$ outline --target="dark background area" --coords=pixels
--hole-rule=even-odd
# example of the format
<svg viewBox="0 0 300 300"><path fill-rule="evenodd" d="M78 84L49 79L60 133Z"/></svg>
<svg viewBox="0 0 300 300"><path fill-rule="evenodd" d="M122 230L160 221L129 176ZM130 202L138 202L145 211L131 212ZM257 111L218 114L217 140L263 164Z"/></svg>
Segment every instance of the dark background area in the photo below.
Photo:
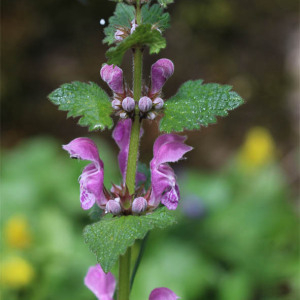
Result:
<svg viewBox="0 0 300 300"><path fill-rule="evenodd" d="M218 125L196 132L189 132L190 143L198 149L192 153L188 163L203 168L215 168L224 162L233 149L241 144L246 131L253 126L263 126L269 129L276 142L281 157L287 157L297 145L297 102L299 94L291 92L297 88L297 68L297 55L298 1L294 0L281 1L261 0L248 1L244 0L177 0L175 4L169 6L172 27L166 33L168 47L157 56L146 56L144 78L148 78L151 64L161 57L171 58L175 65L175 72L164 88L165 98L172 96L183 82L189 79L201 78L208 82L215 82L233 85L235 90L246 100L246 104L235 111L230 113L230 117L220 120ZM87 135L87 129L76 126L76 120L66 120L66 113L58 111L46 98L49 93L63 83L76 80L96 82L109 92L99 75L99 69L106 60L105 53L107 46L102 44L103 28L98 22L102 18L107 21L113 12L115 3L102 0L86 0L76 1L64 0L24 1L3 0L2 5L2 74L1 78L2 120L2 144L6 149L17 145L20 140L37 135L49 135L57 137L64 143L77 136ZM147 130L152 139L144 139L142 149L146 160L151 158L153 140L158 134L156 125ZM131 57L128 53L123 62L125 74L129 80L131 65ZM290 170L292 163L286 161L286 169ZM105 132L100 135L110 138L110 132Z"/></svg>

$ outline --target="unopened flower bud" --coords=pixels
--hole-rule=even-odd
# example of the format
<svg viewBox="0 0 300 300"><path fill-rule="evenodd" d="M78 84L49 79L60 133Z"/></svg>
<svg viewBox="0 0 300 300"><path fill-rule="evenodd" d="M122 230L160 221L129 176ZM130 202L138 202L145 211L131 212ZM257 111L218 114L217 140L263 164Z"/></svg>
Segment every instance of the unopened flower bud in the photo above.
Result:
<svg viewBox="0 0 300 300"><path fill-rule="evenodd" d="M116 99L112 101L112 105L113 109L117 110L120 109L121 103L121 101Z"/></svg>
<svg viewBox="0 0 300 300"><path fill-rule="evenodd" d="M158 110L162 108L164 104L164 101L160 98L155 98L155 100L153 102L155 109L156 109Z"/></svg>
<svg viewBox="0 0 300 300"><path fill-rule="evenodd" d="M105 65L101 68L100 73L101 77L108 85L112 90L113 92L118 93L122 93L124 92L123 83L123 71L118 66L110 65Z"/></svg>
<svg viewBox="0 0 300 300"><path fill-rule="evenodd" d="M145 96L143 97L139 100L139 109L143 112L148 112L152 107L152 100L148 97Z"/></svg>
<svg viewBox="0 0 300 300"><path fill-rule="evenodd" d="M158 93L162 88L168 78L173 74L174 70L174 65L171 60L167 59L159 59L156 63L152 65L151 70L151 93L154 94Z"/></svg>
<svg viewBox="0 0 300 300"><path fill-rule="evenodd" d="M148 119L153 120L156 118L156 114L153 112L149 112L147 116Z"/></svg>
<svg viewBox="0 0 300 300"><path fill-rule="evenodd" d="M119 203L120 202L118 202L114 200L109 200L106 205L106 212L108 213L112 213L114 215L119 215L121 211L121 207Z"/></svg>
<svg viewBox="0 0 300 300"><path fill-rule="evenodd" d="M137 25L135 20L134 18L131 22L131 28L130 32L131 34L135 31L136 27L138 27L138 25Z"/></svg>
<svg viewBox="0 0 300 300"><path fill-rule="evenodd" d="M125 38L123 38L124 32L119 29L115 32L114 36L115 40L120 42L121 41Z"/></svg>
<svg viewBox="0 0 300 300"><path fill-rule="evenodd" d="M121 116L119 117L123 119L127 118L127 113L125 112L121 112L119 116Z"/></svg>
<svg viewBox="0 0 300 300"><path fill-rule="evenodd" d="M148 206L146 199L142 197L139 197L135 199L134 200L132 204L132 212L135 214L139 214L143 212L147 209L147 204Z"/></svg>
<svg viewBox="0 0 300 300"><path fill-rule="evenodd" d="M130 97L126 97L122 102L122 106L125 111L129 112L133 111L135 107L135 103L134 99Z"/></svg>

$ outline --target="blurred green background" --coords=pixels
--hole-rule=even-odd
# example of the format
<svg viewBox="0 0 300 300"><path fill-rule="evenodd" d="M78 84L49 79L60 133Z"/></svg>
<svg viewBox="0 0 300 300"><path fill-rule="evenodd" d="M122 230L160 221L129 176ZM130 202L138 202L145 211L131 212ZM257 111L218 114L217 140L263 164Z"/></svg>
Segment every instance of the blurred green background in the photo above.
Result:
<svg viewBox="0 0 300 300"><path fill-rule="evenodd" d="M285 299L294 300L299 298L299 203L296 202L299 182L298 166L299 60L298 1L194 0L178 0L170 8L172 27L166 33L168 47L158 55L145 57L144 76L147 80L151 64L161 57L168 57L174 61L176 71L166 84L164 91L166 99L176 92L181 83L189 79L203 78L207 82L230 83L246 100L246 104L212 126L199 132L187 132L189 142L195 149L187 155L188 159L176 165L182 197L178 213L179 223L169 230L153 232L150 236L147 249L136 279L132 295L133 300L146 300L153 287L168 286L185 300L266 300ZM79 204L79 188L77 180L85 163L70 160L60 146L79 136L90 136L97 141L101 157L105 163L105 182L107 186L121 179L116 161L117 148L111 139L111 132L89 134L86 129L76 126L76 120L66 118L65 112L59 112L45 97L62 83L76 80L96 82L109 91L99 76L99 69L105 61L106 46L102 45L103 33L99 20L108 18L113 13L114 3L106 0L86 0L76 1L60 0L28 1L4 0L1 4L2 63L1 90L2 117L1 216L1 248L0 271L1 299L95 299L94 295L83 285L83 278L89 266L96 263L84 242L81 234L84 226L91 222L87 212L82 211ZM147 164L152 156L152 144L158 133L156 123L151 128L147 125L141 148L141 160ZM131 60L127 54L123 65L126 77L130 81ZM137 256L138 244L133 253Z"/></svg>

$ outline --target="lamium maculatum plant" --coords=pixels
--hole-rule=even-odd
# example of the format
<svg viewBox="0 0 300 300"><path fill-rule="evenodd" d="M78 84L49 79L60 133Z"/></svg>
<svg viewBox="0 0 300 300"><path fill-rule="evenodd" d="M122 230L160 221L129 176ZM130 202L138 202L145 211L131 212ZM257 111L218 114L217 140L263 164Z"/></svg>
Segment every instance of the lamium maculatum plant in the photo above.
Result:
<svg viewBox="0 0 300 300"><path fill-rule="evenodd" d="M80 117L79 124L88 127L90 131L113 129L112 136L119 148L118 160L123 181L114 183L109 187L103 185L105 167L96 145L91 139L83 137L75 139L62 147L74 158L89 161L79 178L81 207L85 210L94 209L100 221L87 226L84 230L84 239L89 248L96 256L98 264L90 267L84 280L87 287L101 300L112 300L116 293L118 300L129 300L130 291L140 259L136 262L135 268L131 272L131 248L137 239L143 239L150 230L157 228L164 228L175 223L175 218L172 211L176 209L180 200L180 194L174 171L169 164L180 160L193 148L185 143L187 136L176 134L188 130L195 130L216 122L216 116L227 116L228 111L236 108L243 103L242 97L231 90L231 86L213 83L203 84L202 80L188 81L182 85L176 95L166 100L161 92L165 83L171 77L175 70L173 62L166 58L159 59L152 64L149 84L144 84L143 75L143 54L148 48L151 55L166 47L166 41L163 35L169 24L170 16L165 10L172 0L157 0L158 4L149 0L118 1L114 14L109 20L108 26L104 29L105 37L104 42L110 46L106 54L108 61L100 68L100 75L111 91L110 96L95 83L75 82L64 84L49 95L49 99L61 109L68 112L68 116ZM150 122L150 126L157 128L157 116L161 116L158 129L162 132L153 145L153 156L147 172L137 172L138 164L140 139L143 134L143 123ZM132 52L133 75L133 87L128 84L121 68L123 56L128 51ZM149 296L150 300L169 300L178 299L176 292L165 287L154 289ZM110 271L118 260L119 274L117 282ZM117 120L115 126L112 117Z"/></svg>

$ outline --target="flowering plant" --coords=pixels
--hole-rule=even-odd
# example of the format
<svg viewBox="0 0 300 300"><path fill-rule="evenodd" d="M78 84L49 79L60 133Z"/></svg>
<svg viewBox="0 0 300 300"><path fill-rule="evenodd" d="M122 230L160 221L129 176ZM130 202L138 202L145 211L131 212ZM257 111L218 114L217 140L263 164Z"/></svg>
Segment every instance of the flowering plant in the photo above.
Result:
<svg viewBox="0 0 300 300"><path fill-rule="evenodd" d="M226 116L228 110L232 110L244 102L239 95L231 91L231 86L215 84L203 84L202 80L188 81L182 85L177 94L166 101L163 96L162 89L165 83L175 71L173 62L165 58L157 60L151 67L151 78L149 84L144 84L142 68L144 48L149 47L150 54L157 53L167 45L163 35L164 30L169 27L169 15L164 10L173 0L158 0L157 4L147 0L118 1L114 15L109 20L109 24L104 31L106 36L104 42L111 46L107 53L108 62L100 69L100 76L113 92L110 98L96 83L73 82L63 85L49 95L49 99L62 110L69 111L68 115L75 117L80 116L79 125L88 126L91 131L99 129L111 129L113 125L112 114L118 119L112 135L120 149L118 157L120 169L123 179L121 183L113 183L110 189L103 185L104 166L94 142L88 138L78 138L63 147L74 158L90 161L79 178L80 188L80 201L83 209L99 208L99 221L87 226L84 231L84 238L91 251L96 255L99 265L90 268L84 282L100 300L112 299L117 282L109 271L119 259L118 300L128 300L132 283L140 260L136 264L135 271L131 273L131 247L137 239L143 239L149 231L155 228L163 228L174 223L175 219L171 211L176 209L180 198L180 194L174 171L169 164L179 161L193 148L185 144L186 137L173 133L188 130L193 130L216 122L216 116ZM159 126L160 132L166 132L156 139L153 148L153 158L150 163L150 172L141 172L137 172L140 138L143 134L143 122L151 122L151 126L156 126L155 118L162 116ZM133 55L133 88L127 84L120 66L124 55L129 49ZM149 299L153 300L178 298L174 292L166 288L159 288L152 291ZM148 180L147 173L150 173L151 185L147 184Z"/></svg>

